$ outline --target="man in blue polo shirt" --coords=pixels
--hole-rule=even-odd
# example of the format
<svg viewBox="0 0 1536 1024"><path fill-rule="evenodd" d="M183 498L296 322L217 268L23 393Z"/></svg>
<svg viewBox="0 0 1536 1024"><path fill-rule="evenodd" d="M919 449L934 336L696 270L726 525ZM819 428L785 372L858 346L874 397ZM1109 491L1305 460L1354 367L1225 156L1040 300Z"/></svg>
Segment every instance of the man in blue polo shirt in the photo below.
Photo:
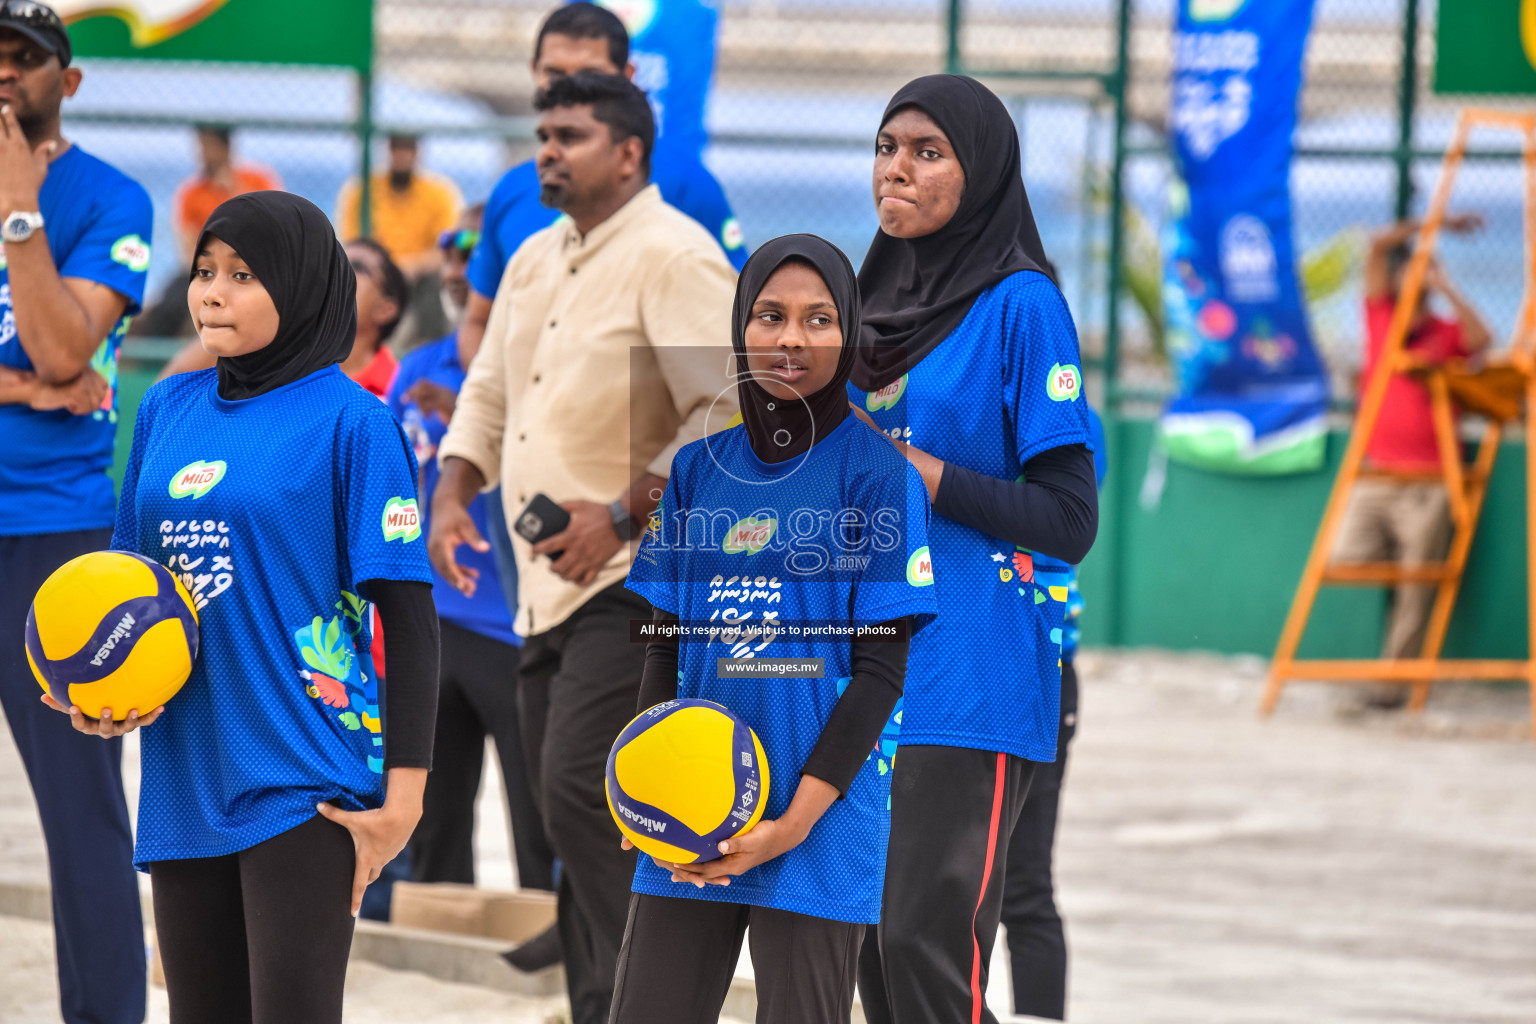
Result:
<svg viewBox="0 0 1536 1024"><path fill-rule="evenodd" d="M483 232L466 271L472 293L457 335L461 364L467 367L479 347L505 265L527 237L556 221L559 212L540 202L540 185L533 159L508 170L487 200ZM576 2L555 9L540 27L531 68L537 89L545 89L551 80L585 69L635 78L627 30L616 15L596 3ZM748 256L740 227L718 182L702 163L695 133L679 133L672 139L659 130L651 163L651 181L658 185L663 199L703 225L721 246L737 271Z"/></svg>
<svg viewBox="0 0 1536 1024"><path fill-rule="evenodd" d="M152 212L148 194L135 181L60 136L60 107L81 83L63 22L42 3L0 3L0 353L0 599L0 701L33 787L48 849L62 1018L67 1024L138 1024L145 1017L146 969L138 887L132 866L132 839L121 779L121 743L75 733L68 719L45 708L24 654L24 627L31 598L52 571L78 555L109 548L116 501L109 476L117 418L115 398L117 351L129 317L139 311L149 259Z"/></svg>

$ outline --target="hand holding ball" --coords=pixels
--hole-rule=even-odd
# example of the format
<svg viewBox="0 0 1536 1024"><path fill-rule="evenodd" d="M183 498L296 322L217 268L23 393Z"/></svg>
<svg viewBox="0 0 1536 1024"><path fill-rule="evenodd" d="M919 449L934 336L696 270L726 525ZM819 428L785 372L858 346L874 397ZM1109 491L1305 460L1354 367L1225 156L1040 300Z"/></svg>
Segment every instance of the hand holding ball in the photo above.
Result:
<svg viewBox="0 0 1536 1024"><path fill-rule="evenodd" d="M199 638L196 610L188 592L168 570L144 556L121 551L85 554L64 564L47 579L36 594L26 622L26 652L32 671L46 693L64 710L76 705L85 715L98 719L105 707L119 722L135 709L146 715L166 702L187 681L197 654Z"/></svg>
<svg viewBox="0 0 1536 1024"><path fill-rule="evenodd" d="M719 858L718 843L752 829L762 816L770 782L763 747L753 731L725 707L706 700L682 699L661 703L635 717L618 736L608 757L606 790L610 811L624 836L643 852L669 863L697 863Z"/></svg>

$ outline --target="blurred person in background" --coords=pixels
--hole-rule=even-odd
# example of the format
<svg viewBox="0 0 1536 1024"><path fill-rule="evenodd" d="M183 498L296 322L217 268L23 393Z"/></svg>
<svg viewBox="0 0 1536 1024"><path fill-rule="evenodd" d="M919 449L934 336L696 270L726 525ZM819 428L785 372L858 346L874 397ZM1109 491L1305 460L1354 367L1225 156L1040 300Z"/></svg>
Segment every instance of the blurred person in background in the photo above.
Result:
<svg viewBox="0 0 1536 1024"><path fill-rule="evenodd" d="M1400 476L1364 476L1353 488L1331 557L1341 563L1392 561L1407 567L1443 560L1450 541L1449 497L1440 475L1440 456L1434 431L1430 392L1421 373L1399 371L1392 373L1378 422L1366 448L1366 468ZM1437 260L1430 260L1405 343L1405 353L1423 368L1465 358L1487 349L1492 336L1477 311L1453 284ZM1410 220L1395 224L1372 238L1365 269L1365 310L1366 348L1361 370L1362 384L1370 379L1387 337L1419 222ZM1419 658L1436 589L1433 584L1399 584L1394 590L1382 656L1389 659ZM1407 702L1407 686L1383 683L1349 688L1340 707L1346 712L1395 709ZM1452 233L1467 234L1482 227L1479 215L1448 215L1443 226ZM1450 307L1450 319L1437 315L1430 302L1436 295Z"/></svg>
<svg viewBox="0 0 1536 1024"><path fill-rule="evenodd" d="M231 128L225 125L205 124L197 126L195 136L199 150L200 169L178 186L173 201L173 217L180 261L191 263L192 250L208 217L216 207L228 198L251 191L283 189L281 180L274 170L259 164L233 161ZM180 282L172 281L132 324L129 333L135 336L195 338L195 326L191 319Z"/></svg>
<svg viewBox="0 0 1536 1024"><path fill-rule="evenodd" d="M522 639L513 631L508 599L517 581L503 577L489 554L469 549L462 554L462 565L476 575L476 592L468 597L437 574L433 592L443 636L434 770L428 778L423 813L409 848L413 881L474 884L475 802L481 778L486 737L493 738L509 813L518 881L522 888L553 890L553 859L527 777L517 711L516 673ZM438 480L437 446L448 429L464 374L453 333L409 352L401 361L387 400L414 447L420 469L420 500L426 510L422 529L430 531L430 502ZM478 237L483 207L468 210L457 228L443 235L445 305L463 310L468 287L463 273ZM499 489L475 497L467 510L483 536L489 507L500 507Z"/></svg>
<svg viewBox="0 0 1536 1024"><path fill-rule="evenodd" d="M226 125L204 124L196 127L196 136L200 157L200 170L178 185L173 202L179 256L184 263L191 263L193 248L209 215L224 201L237 195L260 190L282 190L281 178L273 169L254 163L233 160L232 129ZM182 311L186 311L185 297L178 283L172 290Z"/></svg>
<svg viewBox="0 0 1536 1024"><path fill-rule="evenodd" d="M153 217L149 195L138 183L60 136L60 105L82 82L64 25L54 10L37 3L0 3L0 235L5 247L0 273L0 540L0 701L32 787L47 846L61 1018L68 1024L137 1024L145 1018L146 967L138 885L132 866L132 837L121 777L121 739L102 742L75 732L68 718L44 708L25 654L25 625L32 596L54 569L80 555L109 548L116 501L108 471L113 461L117 352L128 318L139 311L149 259Z"/></svg>
<svg viewBox="0 0 1536 1024"><path fill-rule="evenodd" d="M357 278L357 330L352 350L340 366L344 373L380 399L385 399L399 363L387 344L410 306L411 290L405 274L382 243L371 237L354 239L346 244L345 250Z"/></svg>
<svg viewBox="0 0 1536 1024"><path fill-rule="evenodd" d="M411 283L415 324L406 332L412 338L436 338L449 329L438 299L442 253L437 244L442 233L455 227L464 204L458 187L448 178L419 167L419 137L407 134L391 134L388 139L388 161L386 167L375 172L371 178L369 235L381 243ZM360 182L355 176L343 185L337 201L336 223L340 237L353 238L362 234Z"/></svg>
<svg viewBox="0 0 1536 1024"><path fill-rule="evenodd" d="M737 411L726 370L735 274L717 243L694 221L667 205L647 178L655 128L646 96L625 77L583 72L554 81L540 96L538 167L544 201L568 216L528 238L505 269L482 351L470 366L448 432L438 447L441 474L432 504L429 548L436 568L451 585L472 597L477 583L458 566L456 550L489 550L468 510L477 494L501 483L510 519L541 494L569 513L568 526L536 544L514 537L518 576L516 630L524 641L518 674L519 707L528 771L551 845L560 862L557 915L573 1024L606 1023L636 860L619 846L604 792L604 766L613 740L635 714L645 647L629 641L629 622L652 618L650 604L623 586L639 536L662 493L675 451L705 434L714 417Z"/></svg>
<svg viewBox="0 0 1536 1024"><path fill-rule="evenodd" d="M481 242L470 262L468 277L471 288L468 307L458 332L461 363L467 366L478 350L505 265L525 239L554 222L560 213L542 203L535 158L507 170L488 198ZM610 11L593 3L575 2L556 8L544 21L537 36L531 68L536 90L543 91L556 79L584 70L633 78L636 70L630 60L629 37L622 22ZM716 178L690 150L670 147L664 134L658 136L652 155L650 180L659 187L662 200L699 222L716 240L735 269L740 270L748 255L738 223Z"/></svg>
<svg viewBox="0 0 1536 1024"><path fill-rule="evenodd" d="M1006 934L1015 1013L1052 1020L1065 1020L1066 987L1068 956L1062 920L1054 898L1053 851L1068 749L1078 721L1079 692L1075 659L1080 639L1080 616L1084 606L1078 588L1078 570L1075 565L1069 574L1061 643L1061 691L1056 760L1036 770L1008 845L1001 918ZM1102 421L1093 407L1087 405L1097 488L1103 487L1108 465ZM1055 279L1055 268L1047 261L1046 270Z"/></svg>

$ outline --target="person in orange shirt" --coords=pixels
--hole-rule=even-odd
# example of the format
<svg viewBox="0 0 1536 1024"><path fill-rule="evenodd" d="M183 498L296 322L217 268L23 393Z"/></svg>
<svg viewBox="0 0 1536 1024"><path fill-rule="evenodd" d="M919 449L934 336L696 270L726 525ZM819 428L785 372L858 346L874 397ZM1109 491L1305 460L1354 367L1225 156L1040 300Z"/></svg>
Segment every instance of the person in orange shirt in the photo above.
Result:
<svg viewBox="0 0 1536 1024"><path fill-rule="evenodd" d="M202 227L213 210L228 199L246 192L283 189L281 180L274 170L258 164L242 162L237 165L233 159L230 127L205 123L197 127L196 135L201 157L201 171L184 181L177 189L173 205L177 238L183 261L190 263L193 246L201 235Z"/></svg>
<svg viewBox="0 0 1536 1024"><path fill-rule="evenodd" d="M388 166L374 174L371 181L369 234L383 245L391 258L412 282L441 268L442 253L437 244L440 235L456 226L464 201L453 181L418 166L418 139L411 135L390 135ZM353 177L345 183L338 198L336 220L341 238L356 238L362 233L360 222L361 205L359 180Z"/></svg>

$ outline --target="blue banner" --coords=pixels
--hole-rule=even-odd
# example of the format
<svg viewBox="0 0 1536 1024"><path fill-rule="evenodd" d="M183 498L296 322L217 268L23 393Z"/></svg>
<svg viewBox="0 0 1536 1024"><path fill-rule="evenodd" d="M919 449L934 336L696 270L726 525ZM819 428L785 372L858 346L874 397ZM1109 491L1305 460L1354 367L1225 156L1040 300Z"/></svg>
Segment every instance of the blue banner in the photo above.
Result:
<svg viewBox="0 0 1536 1024"><path fill-rule="evenodd" d="M1313 343L1294 265L1288 176L1306 43L1314 0L1180 0L1174 46L1171 127L1182 182L1176 186L1164 249L1163 303L1169 351L1177 373L1178 395L1165 412L1161 431L1171 459L1227 472L1277 474L1315 470L1322 465L1326 441L1327 373Z"/></svg>
<svg viewBox="0 0 1536 1024"><path fill-rule="evenodd" d="M707 141L705 126L705 107L714 69L718 15L714 0L597 0L600 5L613 11L624 22L631 38L631 59L636 68L635 81L650 97L660 136L665 135L673 152L689 149L697 156Z"/></svg>

